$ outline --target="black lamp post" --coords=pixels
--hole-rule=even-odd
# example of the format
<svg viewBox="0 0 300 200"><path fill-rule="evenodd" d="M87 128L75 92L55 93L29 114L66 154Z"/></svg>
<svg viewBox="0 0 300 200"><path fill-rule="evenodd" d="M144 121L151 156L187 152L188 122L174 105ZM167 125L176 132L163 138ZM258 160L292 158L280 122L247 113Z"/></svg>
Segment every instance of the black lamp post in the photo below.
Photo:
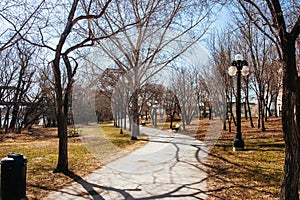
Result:
<svg viewBox="0 0 300 200"><path fill-rule="evenodd" d="M233 142L233 151L237 151L244 150L244 140L242 139L241 124L241 75L246 76L249 74L249 69L247 61L242 58L244 57L240 54L235 55L235 59L232 63L228 70L229 76L234 76L237 72L237 88L236 107L236 117L237 121L236 134L235 138Z"/></svg>
<svg viewBox="0 0 300 200"><path fill-rule="evenodd" d="M158 102L156 101L155 100L153 104L154 118L154 127L157 128L157 114Z"/></svg>

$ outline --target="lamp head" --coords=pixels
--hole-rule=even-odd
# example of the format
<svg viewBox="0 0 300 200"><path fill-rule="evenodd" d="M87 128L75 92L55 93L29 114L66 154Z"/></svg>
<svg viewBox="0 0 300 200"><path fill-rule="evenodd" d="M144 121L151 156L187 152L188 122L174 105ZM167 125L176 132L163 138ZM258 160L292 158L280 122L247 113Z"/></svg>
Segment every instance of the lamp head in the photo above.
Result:
<svg viewBox="0 0 300 200"><path fill-rule="evenodd" d="M228 69L228 74L231 76L235 76L237 72L237 67L235 65L231 65Z"/></svg>
<svg viewBox="0 0 300 200"><path fill-rule="evenodd" d="M242 61L243 60L243 56L241 54L237 54L236 56L235 54L235 60L238 61Z"/></svg>
<svg viewBox="0 0 300 200"><path fill-rule="evenodd" d="M241 73L244 77L245 76L249 75L250 69L247 65L244 65L241 71Z"/></svg>

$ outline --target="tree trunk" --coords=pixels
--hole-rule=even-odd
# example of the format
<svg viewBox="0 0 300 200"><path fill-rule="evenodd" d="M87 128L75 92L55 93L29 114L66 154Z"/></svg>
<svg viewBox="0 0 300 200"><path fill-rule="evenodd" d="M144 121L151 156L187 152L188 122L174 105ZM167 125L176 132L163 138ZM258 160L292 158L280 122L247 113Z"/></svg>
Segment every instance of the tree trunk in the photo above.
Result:
<svg viewBox="0 0 300 200"><path fill-rule="evenodd" d="M123 127L123 109L120 109L120 128L122 131Z"/></svg>
<svg viewBox="0 0 300 200"><path fill-rule="evenodd" d="M58 127L59 147L58 163L56 169L53 171L58 173L61 172L67 172L68 170L68 146L67 127L67 119L66 115L62 111L58 111L58 115L57 119Z"/></svg>
<svg viewBox="0 0 300 200"><path fill-rule="evenodd" d="M265 102L264 98L261 103L261 110L262 108L261 115L261 129L263 132L266 131L265 124L265 114L266 116L265 111L265 104L264 100Z"/></svg>
<svg viewBox="0 0 300 200"><path fill-rule="evenodd" d="M172 114L170 114L170 129L174 128L173 127L173 121L174 115Z"/></svg>
<svg viewBox="0 0 300 200"><path fill-rule="evenodd" d="M118 127L118 116L116 108L115 107L114 114L114 127Z"/></svg>
<svg viewBox="0 0 300 200"><path fill-rule="evenodd" d="M8 133L9 120L9 116L10 108L11 107L7 106L5 117L3 126L5 127L5 133Z"/></svg>
<svg viewBox="0 0 300 200"><path fill-rule="evenodd" d="M118 128L122 128L121 121L122 121L121 116L120 110L118 109L118 110L117 114L118 118L117 122L118 120L117 124L118 122Z"/></svg>
<svg viewBox="0 0 300 200"><path fill-rule="evenodd" d="M247 99L247 103L249 115L250 123L251 127L254 128L255 127L253 122L251 110L250 105L249 99Z"/></svg>
<svg viewBox="0 0 300 200"><path fill-rule="evenodd" d="M297 77L297 81L296 96L296 117L297 127L298 133L296 134L300 135L300 77Z"/></svg>
<svg viewBox="0 0 300 200"><path fill-rule="evenodd" d="M134 92L132 96L132 114L131 112L132 118L132 133L131 138L132 140L136 140L138 138L136 137L140 135L139 131L140 133L139 124L139 115L138 102L138 98L139 90L138 90L134 91Z"/></svg>
<svg viewBox="0 0 300 200"><path fill-rule="evenodd" d="M285 86L284 87L283 97L282 122L284 133L284 138L286 146L285 160L284 173L282 181L281 190L281 199L291 200L299 199L298 194L299 166L299 150L300 152L299 143L299 136L294 119L294 99L294 93Z"/></svg>
<svg viewBox="0 0 300 200"><path fill-rule="evenodd" d="M231 111L230 124L232 120L233 121L235 126L237 126L237 124L235 116L234 116L232 108L231 107Z"/></svg>
<svg viewBox="0 0 300 200"><path fill-rule="evenodd" d="M123 113L124 127L125 131L127 128L127 113L124 109Z"/></svg>
<svg viewBox="0 0 300 200"><path fill-rule="evenodd" d="M264 124L265 116L265 106L264 101L263 94L260 94L259 100L258 103L259 110L258 117L258 129L262 129L260 130L264 131L266 130L265 127L265 122Z"/></svg>
<svg viewBox="0 0 300 200"><path fill-rule="evenodd" d="M212 120L213 118L212 111L212 107L213 106L209 105L209 120Z"/></svg>
<svg viewBox="0 0 300 200"><path fill-rule="evenodd" d="M61 86L60 88L59 85L56 89L58 110L57 111L57 121L58 127L59 147L58 163L54 172L67 172L68 170L68 137L67 133L68 105L68 94L65 94L65 98L63 102Z"/></svg>
<svg viewBox="0 0 300 200"><path fill-rule="evenodd" d="M182 106L181 113L181 118L183 129L184 131L186 128L186 114L184 106Z"/></svg>
<svg viewBox="0 0 300 200"><path fill-rule="evenodd" d="M247 76L246 82L247 80L246 86L247 84L246 91L246 95L245 104L247 104L247 108L249 116L250 122L251 127L253 128L255 127L253 122L251 110L249 99L249 76Z"/></svg>
<svg viewBox="0 0 300 200"><path fill-rule="evenodd" d="M274 99L272 95L269 102L269 103L267 107L268 113L270 117L273 116L273 113L271 109L272 104L274 101Z"/></svg>
<svg viewBox="0 0 300 200"><path fill-rule="evenodd" d="M262 101L258 100L258 115L257 124L257 128L260 129L261 128L261 124L260 121L261 123L260 117L261 119L261 102Z"/></svg>
<svg viewBox="0 0 300 200"><path fill-rule="evenodd" d="M61 75L59 63L59 55L58 57L57 54L55 59L52 63L52 69L54 73L55 83L56 102L57 104L57 120L58 130L59 144L58 163L56 169L53 171L56 173L63 172L67 172L68 170L68 146L67 127L68 105L68 97L67 93L64 100L63 95L63 91L61 83ZM67 90L66 93L68 92Z"/></svg>
<svg viewBox="0 0 300 200"><path fill-rule="evenodd" d="M19 98L21 91L21 86L23 77L25 70L25 66L21 66L21 68L19 74L18 81L16 89L13 100L12 113L12 117L10 122L10 126L9 128L13 130L11 131L14 131L16 127L18 112L19 114L19 108L20 106L18 101L22 98Z"/></svg>
<svg viewBox="0 0 300 200"><path fill-rule="evenodd" d="M269 107L268 106L267 100L265 100L264 103L264 121L267 122L268 120Z"/></svg>
<svg viewBox="0 0 300 200"><path fill-rule="evenodd" d="M245 101L243 104L244 107L244 111L245 119L248 120L248 113L247 109L246 100Z"/></svg>
<svg viewBox="0 0 300 200"><path fill-rule="evenodd" d="M0 106L0 128L2 128L2 110Z"/></svg>
<svg viewBox="0 0 300 200"><path fill-rule="evenodd" d="M286 146L285 159L284 173L281 184L281 199L288 200L298 200L299 198L298 190L299 174L300 150L299 121L295 121L299 119L299 110L296 110L297 112L297 116L295 116L295 109L299 109L299 79L297 82L297 74L295 50L295 42L291 42L291 39L287 37L288 33L286 36L281 39L282 42L285 65L283 81L282 113L282 122L285 142Z"/></svg>
<svg viewBox="0 0 300 200"><path fill-rule="evenodd" d="M274 98L275 105L274 109L275 117L276 117L280 116L278 114L277 99L278 101L278 91L276 95Z"/></svg>
<svg viewBox="0 0 300 200"><path fill-rule="evenodd" d="M19 111L19 105L16 99L15 102L13 104L12 113L12 117L10 122L9 129L11 129L11 131L15 131L16 128L17 118Z"/></svg>

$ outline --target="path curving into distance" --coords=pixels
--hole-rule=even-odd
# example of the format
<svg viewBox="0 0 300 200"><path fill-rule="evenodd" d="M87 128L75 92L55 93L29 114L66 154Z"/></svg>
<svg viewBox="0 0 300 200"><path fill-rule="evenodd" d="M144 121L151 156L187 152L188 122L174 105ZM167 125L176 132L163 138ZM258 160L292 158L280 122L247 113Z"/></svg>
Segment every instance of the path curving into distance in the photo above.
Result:
<svg viewBox="0 0 300 200"><path fill-rule="evenodd" d="M207 156L208 149L204 143L193 138L176 132L145 127L141 127L141 132L149 136L149 142L141 148L134 151L126 156L112 162L83 178L77 177L77 181L59 191L51 193L46 199L51 200L92 199L96 200L101 199L109 200L152 199L206 199L205 191L207 191L206 184L206 175L203 164Z"/></svg>

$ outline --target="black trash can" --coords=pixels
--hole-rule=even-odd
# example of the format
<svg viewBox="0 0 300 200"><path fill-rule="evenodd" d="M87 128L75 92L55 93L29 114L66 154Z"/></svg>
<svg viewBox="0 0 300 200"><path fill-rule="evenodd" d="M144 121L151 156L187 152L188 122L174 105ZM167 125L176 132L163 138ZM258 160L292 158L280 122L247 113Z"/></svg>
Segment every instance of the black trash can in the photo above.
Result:
<svg viewBox="0 0 300 200"><path fill-rule="evenodd" d="M27 163L27 159L21 154L10 153L9 155L1 160L1 194L2 200L15 200L26 199L26 177Z"/></svg>

